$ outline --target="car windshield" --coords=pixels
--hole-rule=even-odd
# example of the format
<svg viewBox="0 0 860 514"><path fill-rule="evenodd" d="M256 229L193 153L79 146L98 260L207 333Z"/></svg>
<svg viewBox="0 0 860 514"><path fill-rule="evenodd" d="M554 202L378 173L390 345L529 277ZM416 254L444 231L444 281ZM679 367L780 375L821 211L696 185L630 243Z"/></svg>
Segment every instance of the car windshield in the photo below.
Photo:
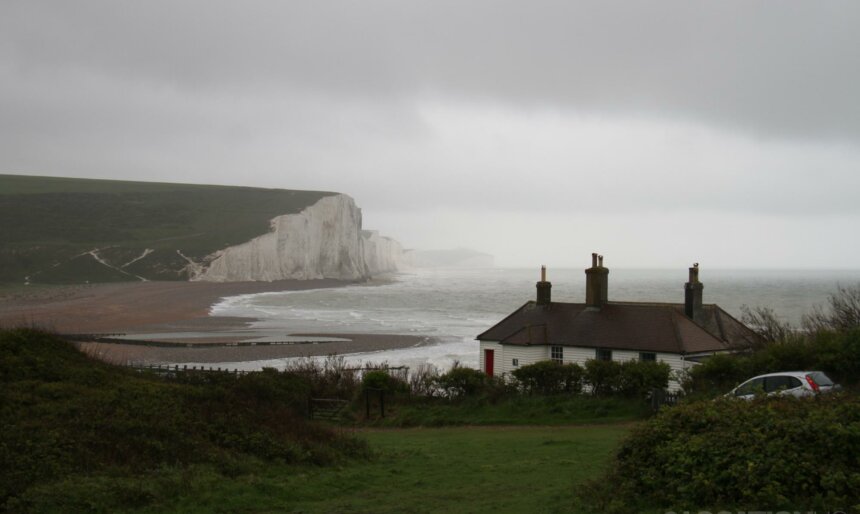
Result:
<svg viewBox="0 0 860 514"><path fill-rule="evenodd" d="M830 378L822 372L813 372L808 374L814 381L814 382L820 386L832 386L833 384L832 380L828 379Z"/></svg>

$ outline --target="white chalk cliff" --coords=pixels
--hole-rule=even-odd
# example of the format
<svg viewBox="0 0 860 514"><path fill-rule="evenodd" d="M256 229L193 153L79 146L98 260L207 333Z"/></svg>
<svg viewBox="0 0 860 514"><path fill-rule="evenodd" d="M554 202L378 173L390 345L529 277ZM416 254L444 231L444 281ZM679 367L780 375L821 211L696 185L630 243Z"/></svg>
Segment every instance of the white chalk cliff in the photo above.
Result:
<svg viewBox="0 0 860 514"><path fill-rule="evenodd" d="M351 280L366 278L374 274L397 271L402 260L403 249L395 240L371 232L363 233L361 211L350 196L340 194L325 197L298 213L279 216L270 221L271 231L240 245L228 247L209 256L201 269L195 273L192 280L225 282L230 281L270 281L284 279L312 279L329 278Z"/></svg>
<svg viewBox="0 0 860 514"><path fill-rule="evenodd" d="M364 254L364 259L371 274L375 274L393 272L410 267L405 256L404 250L399 242L391 238L379 235L378 231L370 231L366 230L362 231Z"/></svg>

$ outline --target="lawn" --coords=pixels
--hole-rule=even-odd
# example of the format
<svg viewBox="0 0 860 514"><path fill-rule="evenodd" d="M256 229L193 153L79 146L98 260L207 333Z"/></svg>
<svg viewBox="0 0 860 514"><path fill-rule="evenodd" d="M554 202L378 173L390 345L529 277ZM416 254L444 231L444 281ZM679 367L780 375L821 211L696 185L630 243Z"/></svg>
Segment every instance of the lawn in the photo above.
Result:
<svg viewBox="0 0 860 514"><path fill-rule="evenodd" d="M630 424L566 427L470 427L360 431L357 436L367 439L378 455L369 462L355 461L334 467L261 466L262 471L226 479L215 473L201 473L186 481L179 496L152 505L142 512L207 512L395 513L468 512L575 512L574 486L601 473Z"/></svg>

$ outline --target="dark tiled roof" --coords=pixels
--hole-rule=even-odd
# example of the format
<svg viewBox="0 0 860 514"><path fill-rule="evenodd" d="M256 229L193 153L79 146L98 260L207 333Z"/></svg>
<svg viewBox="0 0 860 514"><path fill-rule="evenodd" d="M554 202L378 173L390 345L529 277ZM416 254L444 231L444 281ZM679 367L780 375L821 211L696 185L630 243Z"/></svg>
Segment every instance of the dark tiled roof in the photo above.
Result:
<svg viewBox="0 0 860 514"><path fill-rule="evenodd" d="M476 338L480 340L516 345L547 344L675 353L693 353L725 350L756 337L753 332L716 305L705 305L694 321L684 315L684 305L678 304L611 302L598 309L590 308L583 304L553 302L548 306L539 306L532 302L528 303Z"/></svg>

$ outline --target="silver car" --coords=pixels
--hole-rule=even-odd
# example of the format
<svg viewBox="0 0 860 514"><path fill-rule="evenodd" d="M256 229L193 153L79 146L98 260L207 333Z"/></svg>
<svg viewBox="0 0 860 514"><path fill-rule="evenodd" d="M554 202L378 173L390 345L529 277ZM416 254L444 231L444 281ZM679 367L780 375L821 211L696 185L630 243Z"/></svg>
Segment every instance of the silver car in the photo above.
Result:
<svg viewBox="0 0 860 514"><path fill-rule="evenodd" d="M744 382L730 392L725 396L750 399L758 394L775 395L790 395L798 397L807 396L834 391L840 388L825 373L818 371L791 371L766 374L754 377Z"/></svg>

